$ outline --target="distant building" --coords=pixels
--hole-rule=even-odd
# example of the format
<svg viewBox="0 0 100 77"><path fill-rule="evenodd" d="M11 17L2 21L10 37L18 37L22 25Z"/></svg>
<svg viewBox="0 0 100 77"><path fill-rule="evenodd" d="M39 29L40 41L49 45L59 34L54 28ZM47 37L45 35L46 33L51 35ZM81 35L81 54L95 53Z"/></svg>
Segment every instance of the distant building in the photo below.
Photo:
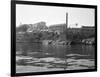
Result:
<svg viewBox="0 0 100 77"><path fill-rule="evenodd" d="M95 27L87 26L82 26L81 31L82 33L87 34L95 34Z"/></svg>
<svg viewBox="0 0 100 77"><path fill-rule="evenodd" d="M60 33L66 30L66 24L54 24L56 25L51 25L49 28L49 30L53 31L60 32Z"/></svg>
<svg viewBox="0 0 100 77"><path fill-rule="evenodd" d="M81 30L81 28L67 28L67 32L79 33Z"/></svg>

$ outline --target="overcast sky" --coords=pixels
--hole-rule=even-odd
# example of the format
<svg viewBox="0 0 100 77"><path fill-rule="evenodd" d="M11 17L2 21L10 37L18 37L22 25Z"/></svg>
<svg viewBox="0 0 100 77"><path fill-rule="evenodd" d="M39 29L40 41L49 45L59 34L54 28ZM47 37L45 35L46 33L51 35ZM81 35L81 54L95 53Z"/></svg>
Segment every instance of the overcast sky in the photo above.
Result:
<svg viewBox="0 0 100 77"><path fill-rule="evenodd" d="M71 25L71 24L75 24L77 23L79 28L80 27L82 26L80 25L90 26L94 26L94 16L95 18L94 13L94 9L80 8L64 7L48 6L31 5L23 5L17 4L16 7L16 26L19 26L20 22L22 24L32 24L43 21L46 22L47 27L48 26L53 24L57 24L66 23L66 13L68 13L68 23L70 27L75 27L75 25Z"/></svg>

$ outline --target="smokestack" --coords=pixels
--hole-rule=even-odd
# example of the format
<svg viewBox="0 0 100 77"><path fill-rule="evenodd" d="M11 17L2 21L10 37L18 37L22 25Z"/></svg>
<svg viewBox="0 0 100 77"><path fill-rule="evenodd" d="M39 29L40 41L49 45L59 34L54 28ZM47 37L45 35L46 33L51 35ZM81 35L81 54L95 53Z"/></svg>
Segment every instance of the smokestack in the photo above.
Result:
<svg viewBox="0 0 100 77"><path fill-rule="evenodd" d="M66 30L68 27L68 13L66 13Z"/></svg>

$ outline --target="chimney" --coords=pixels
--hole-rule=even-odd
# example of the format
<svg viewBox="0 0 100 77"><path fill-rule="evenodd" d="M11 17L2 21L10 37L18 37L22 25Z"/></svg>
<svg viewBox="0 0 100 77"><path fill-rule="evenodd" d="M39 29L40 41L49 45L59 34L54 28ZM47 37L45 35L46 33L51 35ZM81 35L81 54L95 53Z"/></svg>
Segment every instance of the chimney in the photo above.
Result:
<svg viewBox="0 0 100 77"><path fill-rule="evenodd" d="M68 27L68 13L66 13L66 30Z"/></svg>

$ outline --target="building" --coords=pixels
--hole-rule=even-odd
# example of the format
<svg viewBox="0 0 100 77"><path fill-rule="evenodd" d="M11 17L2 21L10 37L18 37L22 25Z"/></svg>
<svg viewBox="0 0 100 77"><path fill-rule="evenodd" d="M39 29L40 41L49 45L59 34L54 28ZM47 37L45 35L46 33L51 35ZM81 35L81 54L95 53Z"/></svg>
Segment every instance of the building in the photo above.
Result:
<svg viewBox="0 0 100 77"><path fill-rule="evenodd" d="M66 24L54 24L56 25L51 25L49 28L49 30L58 32L62 32L66 30Z"/></svg>

